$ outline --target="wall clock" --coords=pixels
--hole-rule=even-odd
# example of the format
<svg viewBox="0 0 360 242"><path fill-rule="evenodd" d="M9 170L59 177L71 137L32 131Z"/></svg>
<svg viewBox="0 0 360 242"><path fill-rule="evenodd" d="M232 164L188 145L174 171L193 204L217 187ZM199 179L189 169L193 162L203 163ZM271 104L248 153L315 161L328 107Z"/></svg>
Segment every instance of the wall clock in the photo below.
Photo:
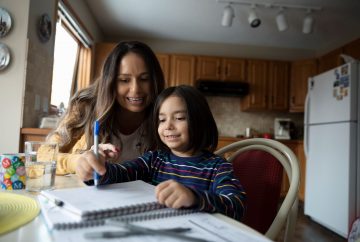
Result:
<svg viewBox="0 0 360 242"><path fill-rule="evenodd" d="M7 34L10 30L11 29L12 21L11 17L9 13L6 9L2 8L0 8L0 38L1 38L7 35Z"/></svg>
<svg viewBox="0 0 360 242"><path fill-rule="evenodd" d="M0 43L0 71L4 70L9 65L10 61L10 51L8 47L4 44Z"/></svg>
<svg viewBox="0 0 360 242"><path fill-rule="evenodd" d="M50 39L52 30L50 17L49 16L48 14L44 14L40 17L38 27L38 33L39 37L42 42L46 42Z"/></svg>

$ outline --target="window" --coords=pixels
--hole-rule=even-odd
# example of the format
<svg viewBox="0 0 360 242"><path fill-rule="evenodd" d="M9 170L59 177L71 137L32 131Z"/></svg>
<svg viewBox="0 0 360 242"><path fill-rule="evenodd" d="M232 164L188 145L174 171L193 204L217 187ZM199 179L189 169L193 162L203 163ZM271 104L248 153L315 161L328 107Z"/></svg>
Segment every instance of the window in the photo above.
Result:
<svg viewBox="0 0 360 242"><path fill-rule="evenodd" d="M91 49L92 40L84 29L75 18L73 12L64 2L60 0L58 8L58 20L56 25L56 29L54 53L54 59L53 74L51 96L51 105L58 107L61 105L65 108L67 108L70 97L78 90L88 86L90 83Z"/></svg>
<svg viewBox="0 0 360 242"><path fill-rule="evenodd" d="M57 21L55 43L54 57L54 61L52 83L51 104L59 107L62 102L65 108L68 106L68 102L70 97L75 70L75 67L79 45L75 38L62 26L61 21Z"/></svg>

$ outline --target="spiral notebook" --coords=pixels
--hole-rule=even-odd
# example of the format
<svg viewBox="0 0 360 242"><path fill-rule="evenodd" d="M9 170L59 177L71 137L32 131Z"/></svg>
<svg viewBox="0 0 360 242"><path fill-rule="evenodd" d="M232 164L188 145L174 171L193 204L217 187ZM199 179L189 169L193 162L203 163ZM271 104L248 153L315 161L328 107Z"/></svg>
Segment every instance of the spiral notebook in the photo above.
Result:
<svg viewBox="0 0 360 242"><path fill-rule="evenodd" d="M51 201L59 201L62 203L61 208L72 214L78 221L91 220L117 216L135 213L162 208L163 206L157 203L155 195L154 186L139 180L135 181L105 185L97 187L91 186L76 188L42 191L41 195Z"/></svg>
<svg viewBox="0 0 360 242"><path fill-rule="evenodd" d="M186 209L172 209L166 208L162 205L158 204L155 195L154 186L139 180L137 181L120 183L102 186L100 188L92 187L86 187L46 191L42 191L38 197L43 217L49 229L64 229L82 227L89 227L103 225L106 218L116 217L121 220L129 222L146 220L180 215L194 212L194 210Z"/></svg>

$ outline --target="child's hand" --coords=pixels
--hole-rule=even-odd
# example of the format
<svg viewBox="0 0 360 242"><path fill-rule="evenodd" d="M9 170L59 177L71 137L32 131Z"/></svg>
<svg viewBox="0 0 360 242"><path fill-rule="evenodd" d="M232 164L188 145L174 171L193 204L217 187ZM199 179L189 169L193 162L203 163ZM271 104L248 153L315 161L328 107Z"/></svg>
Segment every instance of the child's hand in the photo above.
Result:
<svg viewBox="0 0 360 242"><path fill-rule="evenodd" d="M171 208L175 208L190 207L196 204L196 198L194 193L189 189L181 184L173 180L168 180L163 182L156 186L155 191L156 197L159 203Z"/></svg>
<svg viewBox="0 0 360 242"><path fill-rule="evenodd" d="M101 155L100 154L99 159L97 159L92 150L90 150L85 152L77 159L76 172L77 176L83 181L87 181L93 179L93 171L95 170L98 174L103 175L106 173L105 162L105 158Z"/></svg>

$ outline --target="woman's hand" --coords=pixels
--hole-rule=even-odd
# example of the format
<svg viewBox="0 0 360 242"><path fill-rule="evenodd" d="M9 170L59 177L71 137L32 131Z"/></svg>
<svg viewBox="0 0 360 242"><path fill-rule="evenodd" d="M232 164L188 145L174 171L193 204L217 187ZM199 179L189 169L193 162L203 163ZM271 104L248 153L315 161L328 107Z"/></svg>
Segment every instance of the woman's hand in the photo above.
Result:
<svg viewBox="0 0 360 242"><path fill-rule="evenodd" d="M118 159L120 150L119 148L109 143L105 143L107 144L99 144L98 146L99 150L98 151L100 156L104 157L106 161L115 161ZM91 148L93 151L93 146Z"/></svg>
<svg viewBox="0 0 360 242"><path fill-rule="evenodd" d="M105 161L111 159L117 159L119 155L119 149L111 144L99 144L99 159L95 156L92 150L84 152L77 160L76 173L81 180L86 181L93 179L93 173L95 170L98 174L102 175L106 174Z"/></svg>
<svg viewBox="0 0 360 242"><path fill-rule="evenodd" d="M156 186L155 191L156 197L159 203L171 208L175 208L190 207L195 205L197 201L197 200L194 193L188 188L178 182L177 182L173 180L168 180L163 182Z"/></svg>

